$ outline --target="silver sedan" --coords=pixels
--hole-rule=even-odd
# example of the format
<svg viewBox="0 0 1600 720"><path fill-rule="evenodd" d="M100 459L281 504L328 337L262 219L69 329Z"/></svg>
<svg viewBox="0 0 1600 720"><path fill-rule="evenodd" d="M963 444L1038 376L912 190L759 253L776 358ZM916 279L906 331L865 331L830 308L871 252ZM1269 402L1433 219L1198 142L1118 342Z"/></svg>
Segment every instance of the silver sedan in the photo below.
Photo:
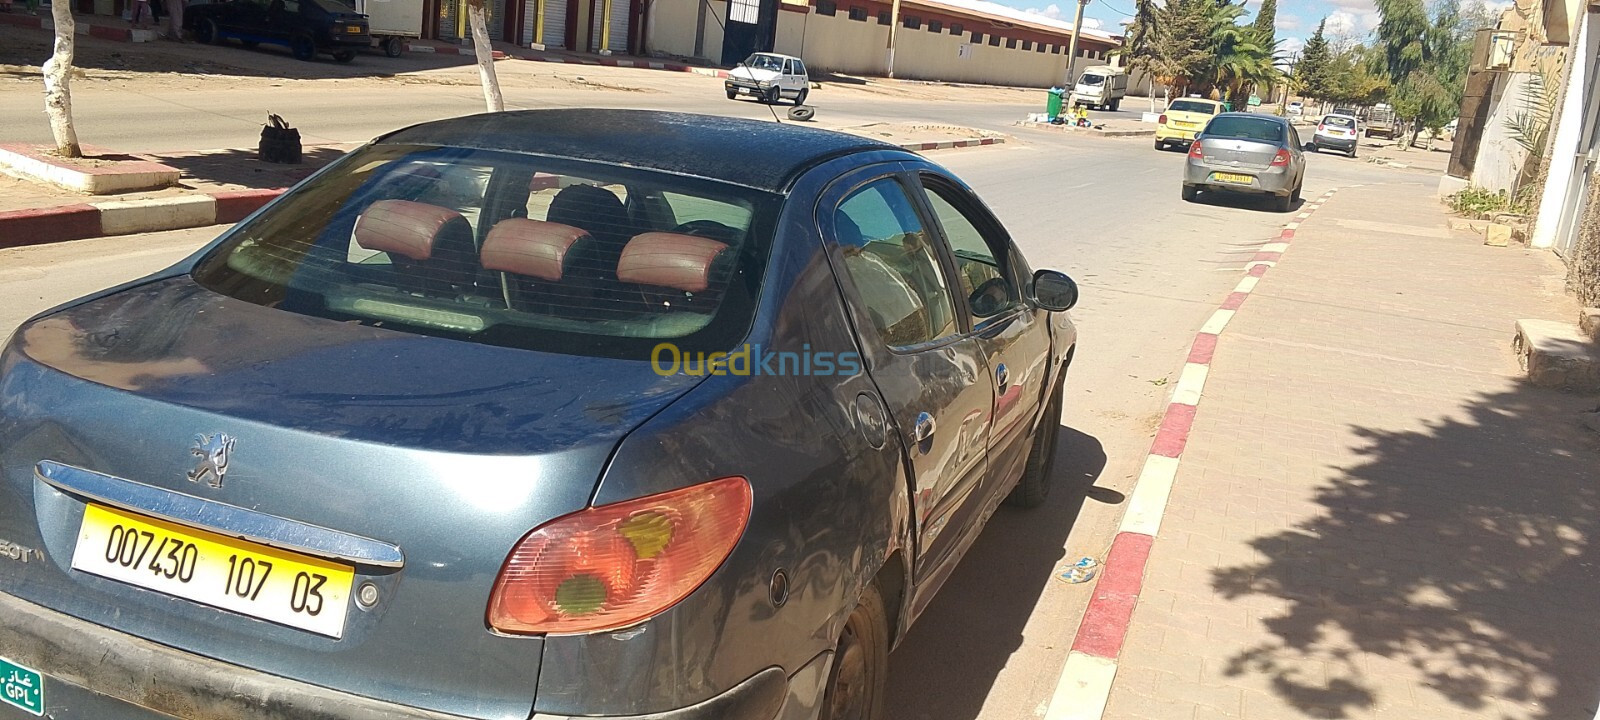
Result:
<svg viewBox="0 0 1600 720"><path fill-rule="evenodd" d="M1213 118L1190 147L1183 179L1182 196L1185 201L1195 201L1201 191L1272 195L1276 211L1288 212L1300 198L1305 169L1305 159L1297 132L1285 118L1249 113L1224 113Z"/></svg>

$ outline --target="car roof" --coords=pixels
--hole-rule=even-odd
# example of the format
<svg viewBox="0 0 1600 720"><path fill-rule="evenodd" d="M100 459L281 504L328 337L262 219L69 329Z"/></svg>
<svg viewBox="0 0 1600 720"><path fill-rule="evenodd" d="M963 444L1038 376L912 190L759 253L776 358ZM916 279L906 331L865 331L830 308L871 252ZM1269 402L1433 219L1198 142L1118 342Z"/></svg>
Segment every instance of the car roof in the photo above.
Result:
<svg viewBox="0 0 1600 720"><path fill-rule="evenodd" d="M1269 121L1282 125L1289 125L1289 120L1273 115L1261 113L1254 113L1238 111L1230 111L1215 116L1216 118L1235 117L1250 118Z"/></svg>
<svg viewBox="0 0 1600 720"><path fill-rule="evenodd" d="M1353 120L1359 120L1356 116L1350 114L1344 113L1329 113L1324 115L1324 119L1332 117L1336 117L1345 118Z"/></svg>
<svg viewBox="0 0 1600 720"><path fill-rule="evenodd" d="M853 135L805 127L798 124L646 110L548 109L479 114L424 123L390 133L376 141L385 144L417 144L521 153L646 169L719 181L772 192L782 192L799 173L829 159L858 152L901 149L897 146Z"/></svg>
<svg viewBox="0 0 1600 720"><path fill-rule="evenodd" d="M762 55L775 57L785 59L799 60L800 58L794 56L786 55L779 53L762 51L760 52L753 52L752 55Z"/></svg>
<svg viewBox="0 0 1600 720"><path fill-rule="evenodd" d="M1182 97L1178 98L1174 98L1170 101L1174 103L1182 101L1187 102L1201 102L1217 106L1221 106L1223 104L1221 101L1213 100L1207 98L1191 97Z"/></svg>

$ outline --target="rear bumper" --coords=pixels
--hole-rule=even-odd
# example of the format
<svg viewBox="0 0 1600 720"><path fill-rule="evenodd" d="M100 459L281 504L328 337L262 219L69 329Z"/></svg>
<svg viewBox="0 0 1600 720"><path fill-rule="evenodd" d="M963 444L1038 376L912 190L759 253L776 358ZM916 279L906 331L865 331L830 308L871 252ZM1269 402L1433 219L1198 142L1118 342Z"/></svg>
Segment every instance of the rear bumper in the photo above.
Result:
<svg viewBox="0 0 1600 720"><path fill-rule="evenodd" d="M1357 144L1357 138L1353 137L1347 138L1339 138L1317 135L1312 140L1313 144L1320 148L1327 148L1348 151L1355 148Z"/></svg>
<svg viewBox="0 0 1600 720"><path fill-rule="evenodd" d="M1241 193L1287 195L1293 191L1291 175L1282 167L1273 167L1265 169L1244 168L1225 166L1211 166L1191 158L1186 163L1183 185L1211 191L1224 191ZM1219 173L1250 177L1249 184L1224 181L1214 176Z"/></svg>
<svg viewBox="0 0 1600 720"><path fill-rule="evenodd" d="M335 35L330 39L318 44L320 49L358 49L370 47L372 43L372 37L369 33L359 35Z"/></svg>
<svg viewBox="0 0 1600 720"><path fill-rule="evenodd" d="M1164 142L1179 142L1188 143L1192 142L1198 130L1184 130L1158 125L1155 134L1155 139Z"/></svg>
<svg viewBox="0 0 1600 720"><path fill-rule="evenodd" d="M141 720L168 717L245 717L263 720L462 720L459 716L418 709L298 682L184 652L50 610L0 592L0 657L43 673L45 713L55 720ZM784 705L789 683L782 670L774 667L761 671L725 693L686 708L613 720L773 720ZM8 705L0 705L0 718L31 717ZM532 720L562 720L566 717L535 713Z"/></svg>

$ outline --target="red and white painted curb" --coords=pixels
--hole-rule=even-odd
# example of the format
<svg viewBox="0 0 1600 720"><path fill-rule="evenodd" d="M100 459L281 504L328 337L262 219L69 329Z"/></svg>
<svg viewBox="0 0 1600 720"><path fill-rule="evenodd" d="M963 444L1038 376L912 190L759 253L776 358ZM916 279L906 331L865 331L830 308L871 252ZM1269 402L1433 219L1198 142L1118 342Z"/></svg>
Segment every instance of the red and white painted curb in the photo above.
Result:
<svg viewBox="0 0 1600 720"><path fill-rule="evenodd" d="M61 206L0 212L0 249L11 247L147 232L161 231L237 222L282 193L284 188L218 192L126 201L101 201Z"/></svg>
<svg viewBox="0 0 1600 720"><path fill-rule="evenodd" d="M1246 274L1204 325L1195 338L1113 542L1045 716L1045 720L1101 720L1110 696L1120 653L1142 587L1146 563L1159 528L1201 400L1215 349L1227 326L1268 270L1275 266L1289 246L1298 227L1337 192L1337 187L1305 205L1271 242L1264 243L1246 267Z"/></svg>

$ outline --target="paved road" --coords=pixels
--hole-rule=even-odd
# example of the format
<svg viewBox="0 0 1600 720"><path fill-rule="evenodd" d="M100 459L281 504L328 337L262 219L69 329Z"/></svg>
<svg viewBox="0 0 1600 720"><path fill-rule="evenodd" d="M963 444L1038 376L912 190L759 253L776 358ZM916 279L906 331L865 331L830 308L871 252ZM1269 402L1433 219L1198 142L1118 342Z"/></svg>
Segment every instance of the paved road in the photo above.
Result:
<svg viewBox="0 0 1600 720"><path fill-rule="evenodd" d="M1002 510L892 660L890 708L894 720L1008 720L1041 714L1048 703L1087 597L1086 588L1051 579L1062 560L1104 553L1192 335L1237 281L1245 262L1289 218L1251 202L1182 202L1177 191L1182 153L1153 151L1144 139L1107 140L1022 130L1013 144L930 154L971 182L1005 221L1035 266L1065 269L1082 282L1084 299L1074 313L1083 340L1069 381L1057 485L1049 505L1036 511ZM215 234L216 229L199 229L0 252L0 335L28 314L69 297L144 273L182 256ZM1306 186L1308 197L1332 186L1383 179L1402 173L1339 157L1314 156ZM862 115L943 121L952 109L870 98L859 101ZM960 107L966 123L1007 117L1010 107ZM725 103L718 99L710 109L747 114L764 109L751 103ZM372 125L405 123L409 118L386 116L359 120ZM232 105L207 99L213 109ZM419 92L415 104L435 96Z"/></svg>

